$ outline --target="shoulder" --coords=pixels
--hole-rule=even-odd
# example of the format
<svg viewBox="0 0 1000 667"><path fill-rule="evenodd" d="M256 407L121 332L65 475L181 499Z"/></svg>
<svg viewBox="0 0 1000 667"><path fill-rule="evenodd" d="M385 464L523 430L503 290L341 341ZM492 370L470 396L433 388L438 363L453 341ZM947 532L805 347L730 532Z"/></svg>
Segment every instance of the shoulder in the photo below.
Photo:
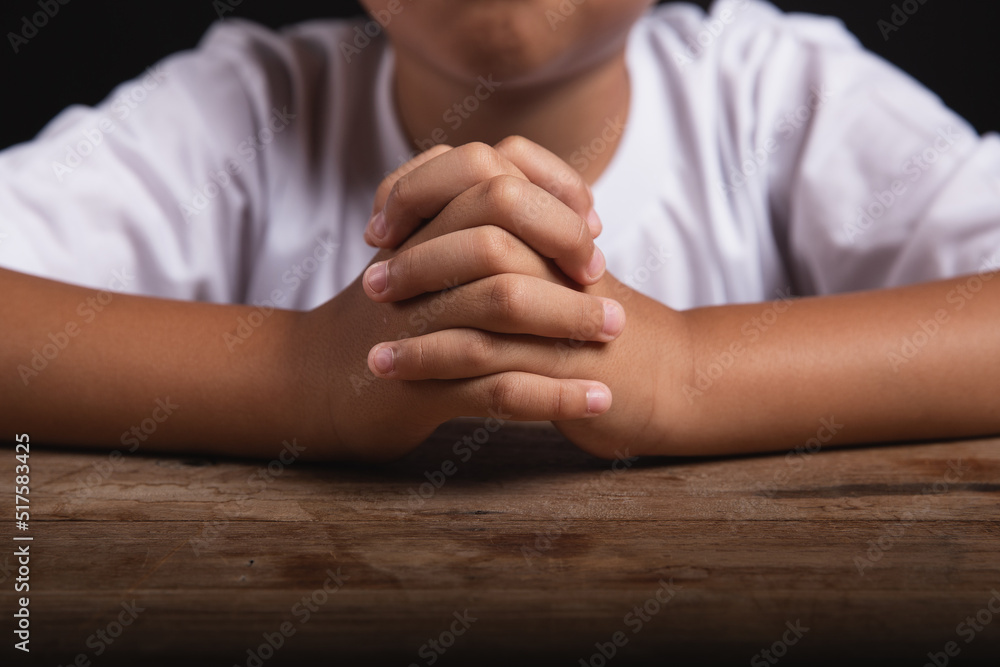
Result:
<svg viewBox="0 0 1000 667"><path fill-rule="evenodd" d="M716 0L707 11L693 4L678 2L660 5L649 11L639 24L654 39L667 42L678 40L689 45L697 45L703 50L711 46L731 48L783 38L790 38L817 45L855 49L860 48L858 41L837 18L803 13L786 13L764 0Z"/></svg>
<svg viewBox="0 0 1000 667"><path fill-rule="evenodd" d="M288 78L303 74L334 71L341 77L366 76L366 66L376 66L386 41L379 23L362 19L316 20L294 24L280 29L272 29L248 20L234 18L216 23L207 31L195 51L206 57L226 62L243 73L262 69Z"/></svg>
<svg viewBox="0 0 1000 667"><path fill-rule="evenodd" d="M775 57L787 57L792 50L826 54L863 54L865 50L839 19L809 14L785 13L764 0L717 0L707 12L696 5L681 2L664 4L653 9L637 24L635 38L652 48L657 57L680 69L710 70L718 74L739 74L745 77L760 69Z"/></svg>

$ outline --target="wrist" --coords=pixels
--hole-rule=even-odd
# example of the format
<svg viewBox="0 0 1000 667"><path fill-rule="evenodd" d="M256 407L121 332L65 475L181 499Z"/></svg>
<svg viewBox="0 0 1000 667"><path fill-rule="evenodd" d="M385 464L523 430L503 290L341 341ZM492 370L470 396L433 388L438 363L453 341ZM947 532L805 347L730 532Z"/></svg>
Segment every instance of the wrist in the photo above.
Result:
<svg viewBox="0 0 1000 667"><path fill-rule="evenodd" d="M664 435L661 455L697 455L703 453L705 426L711 419L709 397L699 388L697 368L704 336L699 330L699 320L688 311L669 310L665 331L670 331L671 345L658 348L665 351L659 365L660 380L657 384L656 411L662 424L661 429Z"/></svg>
<svg viewBox="0 0 1000 667"><path fill-rule="evenodd" d="M617 300L626 311L626 325L619 339L609 344L616 349L606 369L615 401L628 417L618 428L635 429L629 439L633 454L652 455L687 455L700 453L700 439L703 435L708 402L690 395L687 390L695 383L694 359L699 336L697 320L686 311L676 311L648 297L620 282L609 273L596 285L585 289L590 293Z"/></svg>
<svg viewBox="0 0 1000 667"><path fill-rule="evenodd" d="M324 401L323 383L318 371L326 360L316 358L316 346L311 344L307 335L309 313L275 309L252 335L260 340L247 339L244 352L249 368L241 376L250 380L247 386L233 389L241 397L238 409L244 413L248 441L253 443L253 455L272 458L290 443L304 451L302 458L310 459L329 458L325 452L329 445L328 428L329 411Z"/></svg>

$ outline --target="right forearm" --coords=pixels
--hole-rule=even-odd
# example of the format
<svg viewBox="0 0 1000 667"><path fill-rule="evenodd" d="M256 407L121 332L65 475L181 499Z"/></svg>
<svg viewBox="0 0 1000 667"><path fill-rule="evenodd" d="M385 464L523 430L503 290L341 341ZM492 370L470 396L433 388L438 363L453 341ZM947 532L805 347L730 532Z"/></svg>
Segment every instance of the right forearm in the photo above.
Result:
<svg viewBox="0 0 1000 667"><path fill-rule="evenodd" d="M181 302L94 291L0 269L0 321L4 322L0 352L0 428L5 433L28 432L33 441L168 451L193 451L252 456L272 456L282 448L282 440L296 438L304 407L298 383L303 376L290 334L300 313L274 310L266 317L255 307Z"/></svg>

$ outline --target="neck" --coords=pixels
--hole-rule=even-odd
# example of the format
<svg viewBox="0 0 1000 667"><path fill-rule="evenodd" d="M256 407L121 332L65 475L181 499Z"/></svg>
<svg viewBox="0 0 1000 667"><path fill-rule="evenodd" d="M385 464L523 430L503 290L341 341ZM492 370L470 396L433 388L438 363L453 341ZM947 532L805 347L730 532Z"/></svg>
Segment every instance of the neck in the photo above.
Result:
<svg viewBox="0 0 1000 667"><path fill-rule="evenodd" d="M547 148L579 171L588 184L595 182L610 161L619 142L629 108L630 88L623 47L616 55L596 65L557 82L517 86L483 77L474 82L458 81L424 66L412 58L397 57L395 75L395 98L401 123L414 149L422 152L438 142L455 146L479 140L492 145L511 135L521 135Z"/></svg>

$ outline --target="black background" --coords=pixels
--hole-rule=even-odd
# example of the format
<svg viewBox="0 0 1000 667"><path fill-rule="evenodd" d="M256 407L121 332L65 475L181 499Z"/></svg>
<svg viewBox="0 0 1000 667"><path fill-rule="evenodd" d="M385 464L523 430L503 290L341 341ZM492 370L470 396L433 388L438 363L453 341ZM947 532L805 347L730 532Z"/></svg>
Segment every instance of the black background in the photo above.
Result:
<svg viewBox="0 0 1000 667"><path fill-rule="evenodd" d="M39 12L38 0L4 0L0 16L0 31L4 36L0 51L0 88L3 92L0 115L0 147L30 139L56 113L71 103L94 104L104 98L114 85L135 76L168 53L193 47L217 16L213 0L172 0L168 2L126 2L110 0L71 0L15 54L6 34L21 31L21 18ZM982 132L1000 129L1000 99L995 86L1000 79L1000 59L994 35L1000 15L1000 3L926 0L901 29L884 39L877 21L890 18L894 3L868 0L776 0L775 4L787 11L805 11L839 16L867 47L919 78ZM360 6L353 2L321 2L298 0L227 0L240 3L225 17L241 16L275 27L311 18L360 14Z"/></svg>

